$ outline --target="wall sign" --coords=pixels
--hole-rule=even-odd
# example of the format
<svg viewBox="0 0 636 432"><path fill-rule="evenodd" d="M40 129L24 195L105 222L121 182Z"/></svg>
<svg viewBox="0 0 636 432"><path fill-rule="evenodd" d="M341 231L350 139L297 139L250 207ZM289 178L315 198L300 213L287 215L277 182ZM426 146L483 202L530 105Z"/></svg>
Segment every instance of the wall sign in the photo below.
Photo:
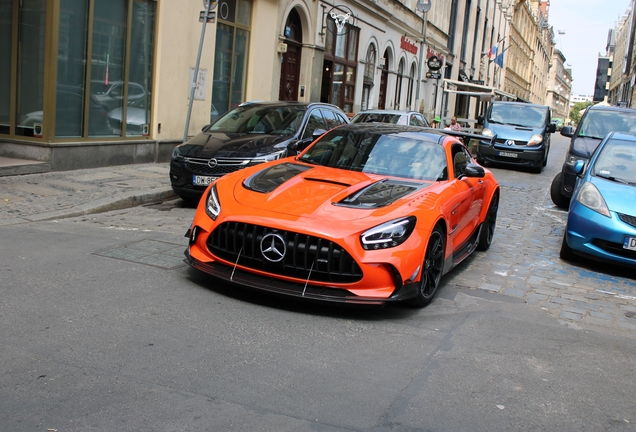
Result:
<svg viewBox="0 0 636 432"><path fill-rule="evenodd" d="M418 48L414 43L410 41L404 36L402 36L401 39L400 47L406 51L415 54L417 54L418 50Z"/></svg>
<svg viewBox="0 0 636 432"><path fill-rule="evenodd" d="M441 62L440 58L435 55L433 55L427 59L427 65L429 69L433 71L437 71L441 69L442 65L442 60Z"/></svg>

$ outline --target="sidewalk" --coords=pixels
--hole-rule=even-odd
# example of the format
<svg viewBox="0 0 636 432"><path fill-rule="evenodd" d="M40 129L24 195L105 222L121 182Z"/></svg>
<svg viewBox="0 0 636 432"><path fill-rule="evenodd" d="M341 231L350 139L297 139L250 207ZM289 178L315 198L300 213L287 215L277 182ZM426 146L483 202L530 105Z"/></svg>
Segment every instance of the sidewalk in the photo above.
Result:
<svg viewBox="0 0 636 432"><path fill-rule="evenodd" d="M16 175L0 177L0 226L21 223L65 218L132 207L148 203L172 199L176 198L169 181L169 163L153 163L147 164L127 165L69 171L48 172L36 174Z"/></svg>

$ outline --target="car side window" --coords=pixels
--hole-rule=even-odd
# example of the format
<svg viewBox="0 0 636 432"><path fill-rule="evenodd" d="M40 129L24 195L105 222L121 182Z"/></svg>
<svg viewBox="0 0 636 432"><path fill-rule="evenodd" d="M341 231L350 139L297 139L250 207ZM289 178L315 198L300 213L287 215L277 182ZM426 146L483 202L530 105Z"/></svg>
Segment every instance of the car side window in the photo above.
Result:
<svg viewBox="0 0 636 432"><path fill-rule="evenodd" d="M426 126L426 125L422 116L416 114L411 116L410 123L411 126Z"/></svg>
<svg viewBox="0 0 636 432"><path fill-rule="evenodd" d="M455 144L452 148L453 159L454 173L455 178L457 178L464 174L466 167L471 160L471 156L470 155L463 145Z"/></svg>
<svg viewBox="0 0 636 432"><path fill-rule="evenodd" d="M326 122L328 131L329 130L341 124L340 118L339 120L336 115L333 111L326 109L322 109L320 110Z"/></svg>
<svg viewBox="0 0 636 432"><path fill-rule="evenodd" d="M313 134L316 129L327 129L323 118L319 110L315 108L310 114L305 130L303 134L302 139L311 138Z"/></svg>

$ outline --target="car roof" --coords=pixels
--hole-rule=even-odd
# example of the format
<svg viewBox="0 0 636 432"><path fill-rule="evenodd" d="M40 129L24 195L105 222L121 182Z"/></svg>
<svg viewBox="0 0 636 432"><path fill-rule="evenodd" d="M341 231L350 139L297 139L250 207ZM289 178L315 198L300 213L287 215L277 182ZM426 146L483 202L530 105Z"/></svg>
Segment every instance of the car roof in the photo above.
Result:
<svg viewBox="0 0 636 432"><path fill-rule="evenodd" d="M316 107L324 107L334 109L338 111L343 112L338 106L331 104L319 102L310 102L288 101L247 101L237 105L241 107L254 106L293 107L303 108Z"/></svg>
<svg viewBox="0 0 636 432"><path fill-rule="evenodd" d="M497 104L514 105L518 105L535 107L546 108L550 108L549 106L541 104L536 104L523 102L507 101L496 101L492 102L492 105Z"/></svg>
<svg viewBox="0 0 636 432"><path fill-rule="evenodd" d="M422 114L416 111L398 110L380 110L371 109L367 110L363 110L356 114Z"/></svg>
<svg viewBox="0 0 636 432"><path fill-rule="evenodd" d="M631 113L636 112L636 109L629 108L625 107L621 107L604 105L592 105L587 108L586 112L590 110L596 111L599 110L611 111L624 112L629 112Z"/></svg>
<svg viewBox="0 0 636 432"><path fill-rule="evenodd" d="M349 130L364 133L381 134L385 135L396 134L407 132L413 132L422 134L422 139L424 140L428 139L438 141L442 138L449 136L451 136L438 129L419 126L401 125L390 123L379 123L374 122L370 123L352 123L340 126L331 131L347 131Z"/></svg>
<svg viewBox="0 0 636 432"><path fill-rule="evenodd" d="M632 141L636 143L636 134L624 132L614 131L615 132L611 132L611 136L608 139L615 140Z"/></svg>

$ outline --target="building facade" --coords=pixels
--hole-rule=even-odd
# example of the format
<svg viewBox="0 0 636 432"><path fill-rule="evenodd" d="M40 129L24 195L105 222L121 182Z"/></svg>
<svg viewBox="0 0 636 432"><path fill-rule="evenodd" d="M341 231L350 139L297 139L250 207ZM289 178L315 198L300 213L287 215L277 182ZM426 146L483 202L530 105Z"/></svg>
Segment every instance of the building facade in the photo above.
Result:
<svg viewBox="0 0 636 432"><path fill-rule="evenodd" d="M530 0L342 0L338 3L321 0L220 0L210 4L215 19L203 24L207 2L186 2L175 0L0 0L0 156L47 161L53 170L169 160L172 148L239 103L250 100L328 101L351 113L370 108L418 110L431 119L438 114L447 120L455 114L469 127L491 99L506 97L527 100L532 97L532 61L537 50L543 56L547 47L539 35ZM492 53L494 47L506 59L499 62Z"/></svg>

